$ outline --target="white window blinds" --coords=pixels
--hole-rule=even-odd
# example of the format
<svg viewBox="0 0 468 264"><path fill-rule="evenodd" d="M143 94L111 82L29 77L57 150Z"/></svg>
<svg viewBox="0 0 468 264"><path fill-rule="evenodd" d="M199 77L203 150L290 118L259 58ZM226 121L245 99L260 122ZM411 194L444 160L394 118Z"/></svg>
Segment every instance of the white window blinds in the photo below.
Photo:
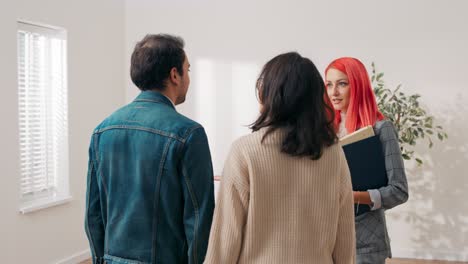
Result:
<svg viewBox="0 0 468 264"><path fill-rule="evenodd" d="M63 29L58 29L40 26L22 22L18 22L18 77L20 160L20 194L23 202L46 197L55 197L59 195L68 195L68 117L67 108L66 33Z"/></svg>

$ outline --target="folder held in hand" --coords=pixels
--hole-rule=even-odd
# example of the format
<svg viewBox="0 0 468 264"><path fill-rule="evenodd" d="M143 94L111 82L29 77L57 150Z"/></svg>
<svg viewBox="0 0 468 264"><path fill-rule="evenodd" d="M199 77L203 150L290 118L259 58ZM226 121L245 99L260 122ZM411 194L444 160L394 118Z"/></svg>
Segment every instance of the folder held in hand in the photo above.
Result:
<svg viewBox="0 0 468 264"><path fill-rule="evenodd" d="M357 131L339 140L343 148L351 174L353 191L366 191L370 189L376 189L388 185L388 180L386 172L385 161L380 140L374 134L372 126L368 126ZM356 205L354 209L358 212L357 215L370 211L370 207L361 205L357 211Z"/></svg>

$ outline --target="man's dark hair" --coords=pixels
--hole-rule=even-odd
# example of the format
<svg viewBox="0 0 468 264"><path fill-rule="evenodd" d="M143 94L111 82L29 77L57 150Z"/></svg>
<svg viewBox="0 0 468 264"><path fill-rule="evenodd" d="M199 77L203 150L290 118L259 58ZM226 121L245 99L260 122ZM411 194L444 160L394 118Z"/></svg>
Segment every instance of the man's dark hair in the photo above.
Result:
<svg viewBox="0 0 468 264"><path fill-rule="evenodd" d="M257 120L251 125L251 130L256 131L264 127L268 129L262 140L270 133L279 128L285 131L285 137L282 143L281 151L293 156L307 156L315 160L320 158L324 147L333 144L338 140L333 126L334 111L325 101L324 93L325 87L322 77L313 63L307 58L301 56L294 51L276 56L265 65L257 81L257 90L262 107L261 113Z"/></svg>
<svg viewBox="0 0 468 264"><path fill-rule="evenodd" d="M184 44L184 40L180 37L164 34L159 34L155 35L146 35L141 41L137 43L131 57L131 66L130 73L133 83L142 91L155 89L164 90L166 86L166 81L169 76L171 69L175 67L180 75L183 75L183 64L185 59Z"/></svg>

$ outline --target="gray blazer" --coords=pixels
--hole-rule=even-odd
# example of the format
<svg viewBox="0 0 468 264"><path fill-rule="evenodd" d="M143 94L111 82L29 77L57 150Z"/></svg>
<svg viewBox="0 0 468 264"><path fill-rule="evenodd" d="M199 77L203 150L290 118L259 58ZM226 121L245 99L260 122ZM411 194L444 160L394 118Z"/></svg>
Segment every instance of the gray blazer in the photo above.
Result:
<svg viewBox="0 0 468 264"><path fill-rule="evenodd" d="M386 226L385 211L403 203L408 200L408 185L404 167L404 163L402 158L397 133L392 123L387 120L377 121L374 127L375 134L379 137L384 155L388 179L388 185L378 189L381 197L381 208L358 216L355 219L358 264L371 263L384 263L376 260L391 257L391 253L390 242Z"/></svg>

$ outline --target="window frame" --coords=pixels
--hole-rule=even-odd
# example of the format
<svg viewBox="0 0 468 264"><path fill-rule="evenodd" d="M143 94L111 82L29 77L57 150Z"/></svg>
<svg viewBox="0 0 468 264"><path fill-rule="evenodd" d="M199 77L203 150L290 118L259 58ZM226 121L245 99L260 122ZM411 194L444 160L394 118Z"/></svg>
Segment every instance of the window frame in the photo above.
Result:
<svg viewBox="0 0 468 264"><path fill-rule="evenodd" d="M19 199L20 203L19 210L23 214L66 203L72 200L69 185L69 175L68 112L67 31L63 28L22 20L17 20L17 55L18 115L20 163L19 186ZM41 155L45 155L45 161L40 161L48 168L39 173L46 175L32 176L40 172L32 168L30 163L36 164L28 160L25 156L33 157L34 155L30 149L34 141L28 126L31 120L39 122L40 130L40 139L43 144L39 149ZM39 118L31 118L27 110L30 103L27 90L29 85L34 92L40 93L39 97L43 100L39 103ZM33 52L41 53L39 65L44 66L40 69L35 58L31 66L37 77L33 80L31 86L28 82L33 73L28 71L28 67L20 64L32 59L28 55L32 56ZM34 46L34 48L26 47L20 51L21 44L30 43L25 39L32 35L39 36L45 44L41 47ZM37 184L31 182L37 178L47 182L52 179L52 183L47 183L40 192L35 189ZM25 37L24 43L20 43L22 31ZM51 178L49 168L54 176ZM36 80L46 80L45 83ZM23 181L30 181L24 185ZM27 193L28 188L32 193Z"/></svg>

